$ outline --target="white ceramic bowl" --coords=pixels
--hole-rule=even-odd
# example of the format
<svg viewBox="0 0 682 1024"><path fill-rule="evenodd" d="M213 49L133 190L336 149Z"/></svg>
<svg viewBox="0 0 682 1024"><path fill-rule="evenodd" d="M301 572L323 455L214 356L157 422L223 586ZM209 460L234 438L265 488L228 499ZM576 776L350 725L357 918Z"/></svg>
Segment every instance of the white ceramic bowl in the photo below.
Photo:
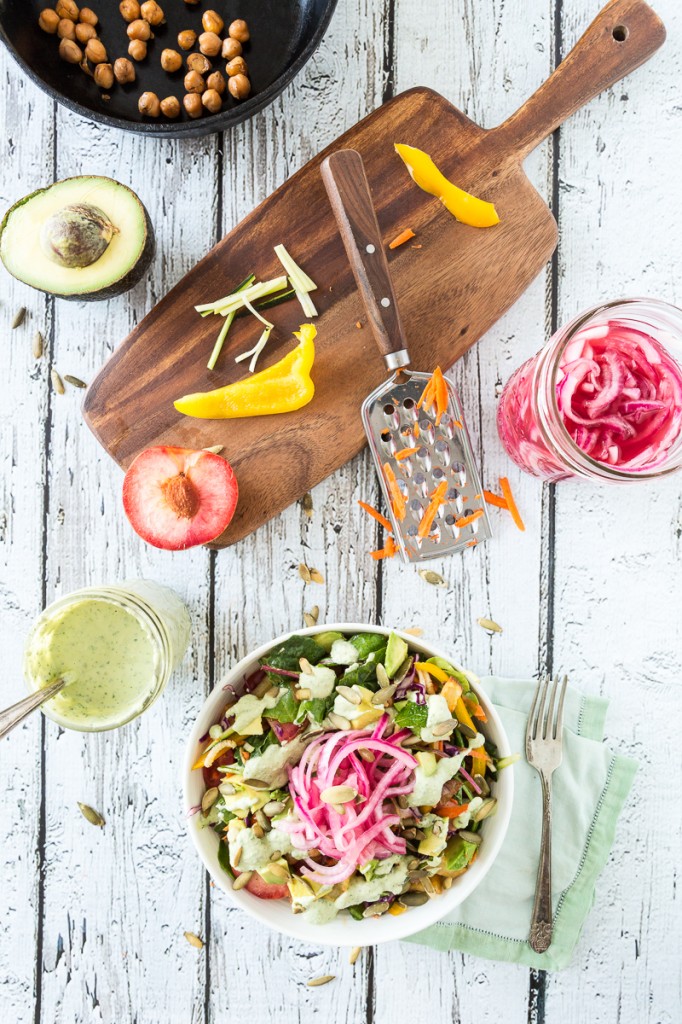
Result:
<svg viewBox="0 0 682 1024"><path fill-rule="evenodd" d="M303 915L294 915L287 900L261 900L245 890L233 891L229 877L217 861L218 838L211 828L200 828L197 814L187 818L190 837L216 886L223 890L231 901L253 917L282 933L316 944L362 946L402 938L426 928L445 916L463 901L481 882L498 854L508 827L513 801L513 768L506 768L494 788L498 804L497 812L484 822L481 829L483 838L478 856L467 872L455 879L451 888L420 907L412 908L400 916L388 915L357 921L345 912L323 926L306 922ZM355 623L332 623L294 631L267 642L236 664L209 696L202 709L189 736L183 769L184 804L186 813L200 802L205 788L201 770L191 770L202 748L200 739L221 715L226 698L222 687L227 683L235 683L256 669L260 658L291 635L310 635L331 630L345 633L372 632L389 635L390 629ZM510 755L508 739L495 709L479 685L472 685L489 720L482 730L495 744L501 757ZM428 657L441 656L452 663L451 656L414 637L398 632L413 650Z"/></svg>

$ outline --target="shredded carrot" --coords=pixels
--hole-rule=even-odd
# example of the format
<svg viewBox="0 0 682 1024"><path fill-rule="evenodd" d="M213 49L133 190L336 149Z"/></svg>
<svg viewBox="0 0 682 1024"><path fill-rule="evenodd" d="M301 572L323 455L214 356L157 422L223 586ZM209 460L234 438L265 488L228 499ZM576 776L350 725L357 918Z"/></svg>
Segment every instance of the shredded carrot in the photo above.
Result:
<svg viewBox="0 0 682 1024"><path fill-rule="evenodd" d="M468 516L465 516L455 521L455 526L462 528L470 524L479 518L484 514L482 508L474 512Z"/></svg>
<svg viewBox="0 0 682 1024"><path fill-rule="evenodd" d="M390 521L369 504L359 500L358 503L368 514L376 520L390 532L392 532L393 528Z"/></svg>
<svg viewBox="0 0 682 1024"><path fill-rule="evenodd" d="M473 718L476 718L484 722L487 722L487 717L484 710L481 705L470 699L465 696L463 699L465 706Z"/></svg>
<svg viewBox="0 0 682 1024"><path fill-rule="evenodd" d="M251 757L248 751L242 750L242 760L247 760Z"/></svg>
<svg viewBox="0 0 682 1024"><path fill-rule="evenodd" d="M418 250L422 248L422 245L420 244L415 244L411 246L412 249L416 249Z"/></svg>
<svg viewBox="0 0 682 1024"><path fill-rule="evenodd" d="M460 429L464 429L461 421L457 419L453 419L453 421L454 425Z"/></svg>
<svg viewBox="0 0 682 1024"><path fill-rule="evenodd" d="M411 239L415 237L415 233L409 228L403 231L394 238L389 244L389 249L394 249L402 245Z"/></svg>
<svg viewBox="0 0 682 1024"><path fill-rule="evenodd" d="M505 498L497 496L492 492L488 490L483 490L483 496L487 504L506 510L510 508L509 507Z"/></svg>
<svg viewBox="0 0 682 1024"><path fill-rule="evenodd" d="M417 535L423 539L429 534L436 515L440 507L445 502L445 496L448 485L445 480L438 485L433 493L431 502L429 503L420 522Z"/></svg>
<svg viewBox="0 0 682 1024"><path fill-rule="evenodd" d="M463 804L452 804L440 805L436 807L436 813L443 817L450 819L459 817L463 813L469 809L469 803Z"/></svg>
<svg viewBox="0 0 682 1024"><path fill-rule="evenodd" d="M418 452L420 447L406 447L396 452L394 457L399 461L409 457L409 456Z"/></svg>
<svg viewBox="0 0 682 1024"><path fill-rule="evenodd" d="M389 463L385 463L383 468L391 497L393 510L395 515L398 520L404 520L406 511L405 499L399 487L394 473Z"/></svg>
<svg viewBox="0 0 682 1024"><path fill-rule="evenodd" d="M477 546L478 542L479 541L475 539L470 541L469 541L466 546L468 547L472 547Z"/></svg>
<svg viewBox="0 0 682 1024"><path fill-rule="evenodd" d="M391 537L388 537L384 548L370 552L371 557L375 560L380 560L386 558L390 558L394 557L398 549Z"/></svg>
<svg viewBox="0 0 682 1024"><path fill-rule="evenodd" d="M418 409L423 406L428 412L435 403L436 411L436 424L439 425L443 415L447 411L448 401L448 394L447 385L442 373L440 367L436 367L423 392L417 404Z"/></svg>
<svg viewBox="0 0 682 1024"><path fill-rule="evenodd" d="M502 476L499 481L503 495L507 503L508 509L515 523L519 530L525 531L525 526L520 514L512 493L508 478Z"/></svg>

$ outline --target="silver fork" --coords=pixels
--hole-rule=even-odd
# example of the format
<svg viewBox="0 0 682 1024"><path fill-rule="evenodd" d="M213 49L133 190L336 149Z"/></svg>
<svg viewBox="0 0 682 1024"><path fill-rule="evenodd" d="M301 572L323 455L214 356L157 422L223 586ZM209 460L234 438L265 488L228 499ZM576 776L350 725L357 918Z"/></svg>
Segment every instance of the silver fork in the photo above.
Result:
<svg viewBox="0 0 682 1024"><path fill-rule="evenodd" d="M529 939L530 946L538 953L546 951L552 940L551 839L551 789L552 775L562 762L562 743L563 713L568 677L564 676L561 686L556 720L554 712L560 677L555 676L551 689L549 704L546 713L547 695L550 690L550 679L547 675L539 681L528 718L526 734L526 757L529 764L536 769L541 777L543 800L542 832L539 865Z"/></svg>

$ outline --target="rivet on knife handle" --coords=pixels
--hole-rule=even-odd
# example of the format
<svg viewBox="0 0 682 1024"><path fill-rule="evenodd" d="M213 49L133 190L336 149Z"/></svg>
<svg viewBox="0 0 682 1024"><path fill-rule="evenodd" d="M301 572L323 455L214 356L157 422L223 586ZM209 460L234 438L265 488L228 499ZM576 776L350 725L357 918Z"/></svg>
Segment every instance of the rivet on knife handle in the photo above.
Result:
<svg viewBox="0 0 682 1024"><path fill-rule="evenodd" d="M357 151L348 149L335 152L323 161L321 169L322 176L356 282L361 293L378 347L390 371L409 364L409 356L383 244L362 159Z"/></svg>

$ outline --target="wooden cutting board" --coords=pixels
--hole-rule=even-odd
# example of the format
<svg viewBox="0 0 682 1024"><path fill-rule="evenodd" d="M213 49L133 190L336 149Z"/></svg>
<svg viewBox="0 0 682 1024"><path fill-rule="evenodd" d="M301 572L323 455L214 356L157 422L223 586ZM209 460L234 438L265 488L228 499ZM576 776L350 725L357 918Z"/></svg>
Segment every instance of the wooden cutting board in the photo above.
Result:
<svg viewBox="0 0 682 1024"><path fill-rule="evenodd" d="M408 226L417 234L415 249L409 243L388 255L415 368L449 367L508 309L545 265L556 244L557 228L549 209L524 174L521 161L577 108L644 62L665 40L665 26L643 0L611 0L549 80L508 120L493 130L483 130L437 93L422 87L401 94L359 123L298 172L246 218L173 288L117 349L90 386L84 404L85 420L104 447L123 468L142 450L157 443L198 448L221 444L238 477L240 497L234 521L214 545L221 548L242 539L359 452L366 442L358 411L364 398L385 376L384 364L368 327L320 175L320 161L335 149L354 148L362 155L386 243ZM177 414L172 401L186 393L209 390L244 377L244 369L233 357L253 346L261 328L251 317L235 320L215 371L205 369L222 318L200 318L193 307L228 294L249 272L266 281L282 272L272 247L281 242L319 284L313 298L318 309L314 400L302 410L284 415L233 420L197 420ZM424 149L452 181L495 204L502 222L494 228L478 230L458 223L441 204L414 185L393 147L397 141ZM306 319L295 300L271 310L276 325L258 369L282 357L296 343L290 334Z"/></svg>

